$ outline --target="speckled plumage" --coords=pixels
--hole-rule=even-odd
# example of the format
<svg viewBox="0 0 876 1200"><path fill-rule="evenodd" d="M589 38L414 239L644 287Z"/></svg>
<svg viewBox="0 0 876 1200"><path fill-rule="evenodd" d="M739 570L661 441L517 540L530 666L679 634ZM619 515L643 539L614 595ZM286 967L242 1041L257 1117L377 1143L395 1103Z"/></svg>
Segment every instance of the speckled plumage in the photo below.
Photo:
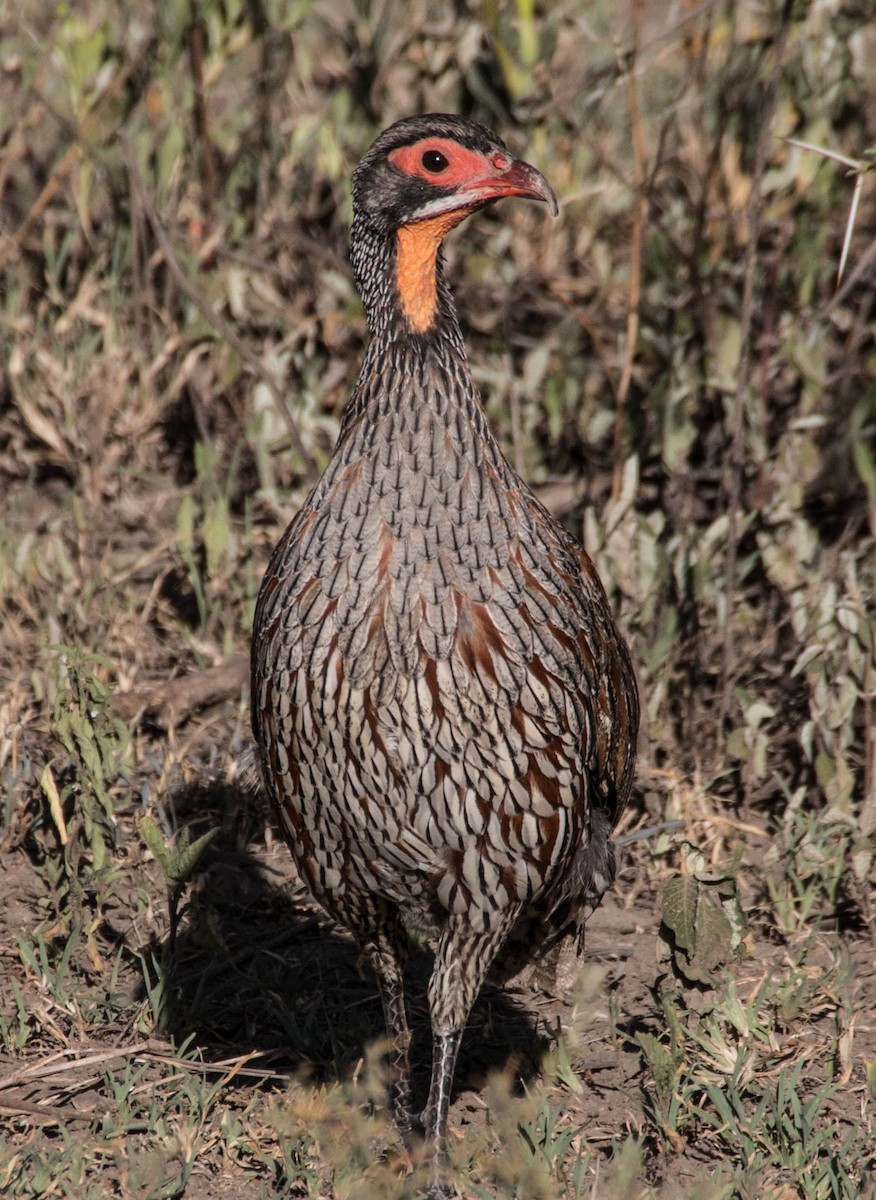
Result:
<svg viewBox="0 0 876 1200"><path fill-rule="evenodd" d="M275 550L258 598L253 637L253 719L273 805L304 879L328 912L355 935L376 968L395 1054L394 1117L405 1132L411 1128L402 974L408 929L428 935L437 951L429 1002L437 1049L426 1126L440 1156L455 1050L472 1003L493 961L541 952L578 927L615 874L610 834L630 791L639 708L629 655L591 562L512 470L490 430L471 378L453 305L438 262L437 308L430 330L414 334L405 321L394 281L395 232L424 200L385 167L390 149L438 133L487 155L505 150L495 135L459 118L435 117L401 123L382 135L354 175L353 261L372 333L332 460Z"/></svg>

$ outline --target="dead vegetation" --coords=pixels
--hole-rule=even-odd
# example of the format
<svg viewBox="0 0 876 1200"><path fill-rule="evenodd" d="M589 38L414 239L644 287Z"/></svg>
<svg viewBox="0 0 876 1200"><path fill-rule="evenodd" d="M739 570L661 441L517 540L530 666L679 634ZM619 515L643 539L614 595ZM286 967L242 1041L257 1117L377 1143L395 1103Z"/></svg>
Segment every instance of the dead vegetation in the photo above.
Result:
<svg viewBox="0 0 876 1200"><path fill-rule="evenodd" d="M657 5L644 0L448 6L395 1L139 7L90 0L68 8L27 0L0 18L0 364L0 847L4 861L0 921L0 1190L11 1196L403 1196L409 1167L380 1109L379 1001L351 946L306 901L259 800L233 774L248 742L245 660L254 596L271 546L326 458L359 362L365 327L346 258L350 169L379 128L407 112L450 109L485 120L546 173L562 202L556 223L522 205L471 224L449 249L475 375L511 458L594 554L636 646L647 718L637 801L622 832L684 821L629 845L617 891L590 924L594 966L566 1005L529 988L485 994L463 1052L456 1162L465 1196L849 1197L872 1194L876 1060L874 961L876 610L876 197L876 23L868 0Z"/></svg>

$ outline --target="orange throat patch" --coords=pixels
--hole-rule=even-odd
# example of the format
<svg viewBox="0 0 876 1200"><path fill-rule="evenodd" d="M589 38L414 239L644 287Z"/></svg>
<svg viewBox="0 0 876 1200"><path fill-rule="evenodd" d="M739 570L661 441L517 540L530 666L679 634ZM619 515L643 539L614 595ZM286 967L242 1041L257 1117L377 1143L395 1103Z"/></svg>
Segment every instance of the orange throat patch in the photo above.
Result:
<svg viewBox="0 0 876 1200"><path fill-rule="evenodd" d="M439 216L400 227L397 232L396 267L396 284L402 309L412 331L422 333L428 330L434 322L437 309L437 291L436 268L438 250L445 235L471 212L470 208L458 208Z"/></svg>

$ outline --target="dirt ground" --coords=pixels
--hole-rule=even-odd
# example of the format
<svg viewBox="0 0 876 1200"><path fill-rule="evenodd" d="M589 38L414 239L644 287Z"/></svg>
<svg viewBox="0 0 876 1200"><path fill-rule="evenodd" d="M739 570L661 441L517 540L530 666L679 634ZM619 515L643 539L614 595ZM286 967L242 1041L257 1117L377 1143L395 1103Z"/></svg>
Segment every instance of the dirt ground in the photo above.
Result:
<svg viewBox="0 0 876 1200"><path fill-rule="evenodd" d="M509 459L594 559L638 663L645 717L636 790L622 824L623 868L588 928L586 954L562 995L539 973L482 994L463 1045L452 1110L453 1159L466 1200L856 1200L876 1194L876 295L875 16L866 0L654 4L650 0L436 5L429 0L363 0L140 6L22 0L0 11L0 1194L24 1200L402 1199L414 1170L384 1118L380 1002L355 947L307 899L260 795L238 769L249 748L247 657L255 596L272 547L327 461L368 333L348 257L351 170L380 129L412 111L460 112L489 124L551 180L560 213L508 199L448 238L447 267L487 416ZM423 1098L428 1074L427 953L409 967L417 1089Z"/></svg>
<svg viewBox="0 0 876 1200"><path fill-rule="evenodd" d="M46 889L19 828L19 845L5 848L0 889L0 953L8 994L13 979L36 1028L23 1053L0 1054L0 1112L31 1148L54 1144L60 1132L89 1146L110 1100L106 1071L137 1067L136 1090L167 1094L174 1075L194 1070L178 1053L188 1036L194 1037L205 1083L221 1082L219 1100L206 1123L217 1128L200 1146L183 1192L189 1200L264 1196L264 1175L243 1170L222 1147L221 1115L287 1103L297 1137L311 1123L319 1154L333 1164L348 1118L364 1100L355 1085L364 1075L368 1097L377 1097L371 1143L391 1148L395 1139L381 1117L379 1092L368 1079L383 1027L376 989L353 944L312 905L297 880L287 850L274 836L262 797L225 782L221 747L245 742L237 707L224 702L203 715L184 753L199 769L180 773L169 793L175 821L224 830L190 889L175 946L170 949L161 875L125 814L125 871L103 914L100 952L79 942L77 982L65 996L26 965L18 946L23 933L45 928ZM452 1108L452 1130L463 1148L482 1135L499 1144L532 1113L515 1107L541 1081L573 1148L590 1151L589 1194L621 1195L621 1190L598 1191L597 1180L624 1137L649 1146L637 1187L654 1186L667 1196L700 1196L704 1179L727 1176L732 1163L714 1131L660 1139L647 1098L653 1086L637 1036L664 1032L668 965L661 945L659 883L667 871L642 842L631 845L616 884L588 924L585 956L571 996L559 995L536 976L482 992L463 1043ZM787 970L790 958L802 964L802 1009L772 1027L773 1070L803 1059L808 1092L845 1070L846 1083L831 1096L828 1116L844 1130L856 1127L867 1104L861 1064L876 1060L876 959L872 931L808 930L798 946L769 937L757 915L763 839L750 838L737 879L750 920L744 956L729 972L743 1001ZM414 958L408 979L415 1040L415 1084L423 1100L428 1084L427 953ZM149 961L163 963L166 1002L158 1031L144 1016ZM107 1194L125 1194L125 1174L105 1164L98 1174ZM784 1195L781 1171L762 1175L763 1195ZM692 1012L718 993L707 988L683 999ZM110 987L107 947L112 942L121 951ZM141 1155L148 1154L149 1132L132 1131ZM168 755L164 739L153 736L155 764ZM844 1029L848 1063L836 1060ZM159 692L168 685L162 673L150 683ZM642 824L640 805L629 823ZM734 823L753 829L742 813Z"/></svg>

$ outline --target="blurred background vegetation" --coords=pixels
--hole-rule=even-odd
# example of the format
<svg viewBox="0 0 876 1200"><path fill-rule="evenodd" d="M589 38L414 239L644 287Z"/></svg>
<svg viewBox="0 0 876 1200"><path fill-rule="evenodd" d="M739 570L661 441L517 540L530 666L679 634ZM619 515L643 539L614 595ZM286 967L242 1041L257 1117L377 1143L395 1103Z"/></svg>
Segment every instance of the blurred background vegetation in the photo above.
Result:
<svg viewBox="0 0 876 1200"><path fill-rule="evenodd" d="M360 360L366 328L346 256L350 171L375 135L395 118L421 111L455 111L487 123L547 175L561 202L556 222L534 206L505 203L451 238L448 258L475 376L510 459L594 556L634 644L645 707L639 792L630 823L682 818L707 867L745 857L730 835L754 826L766 835L748 898L779 941L826 919L850 938L872 926L876 803L874 760L876 540L876 17L871 0L592 0L372 0L163 0L151 5L23 0L0 15L0 770L4 847L39 867L46 890L36 914L54 933L79 929L93 971L107 954L106 905L118 895L135 819L159 809L169 838L178 822L161 807L181 778L221 779L246 741L245 660L255 595L271 547L328 457ZM178 679L206 681L196 695L168 687Z"/></svg>

